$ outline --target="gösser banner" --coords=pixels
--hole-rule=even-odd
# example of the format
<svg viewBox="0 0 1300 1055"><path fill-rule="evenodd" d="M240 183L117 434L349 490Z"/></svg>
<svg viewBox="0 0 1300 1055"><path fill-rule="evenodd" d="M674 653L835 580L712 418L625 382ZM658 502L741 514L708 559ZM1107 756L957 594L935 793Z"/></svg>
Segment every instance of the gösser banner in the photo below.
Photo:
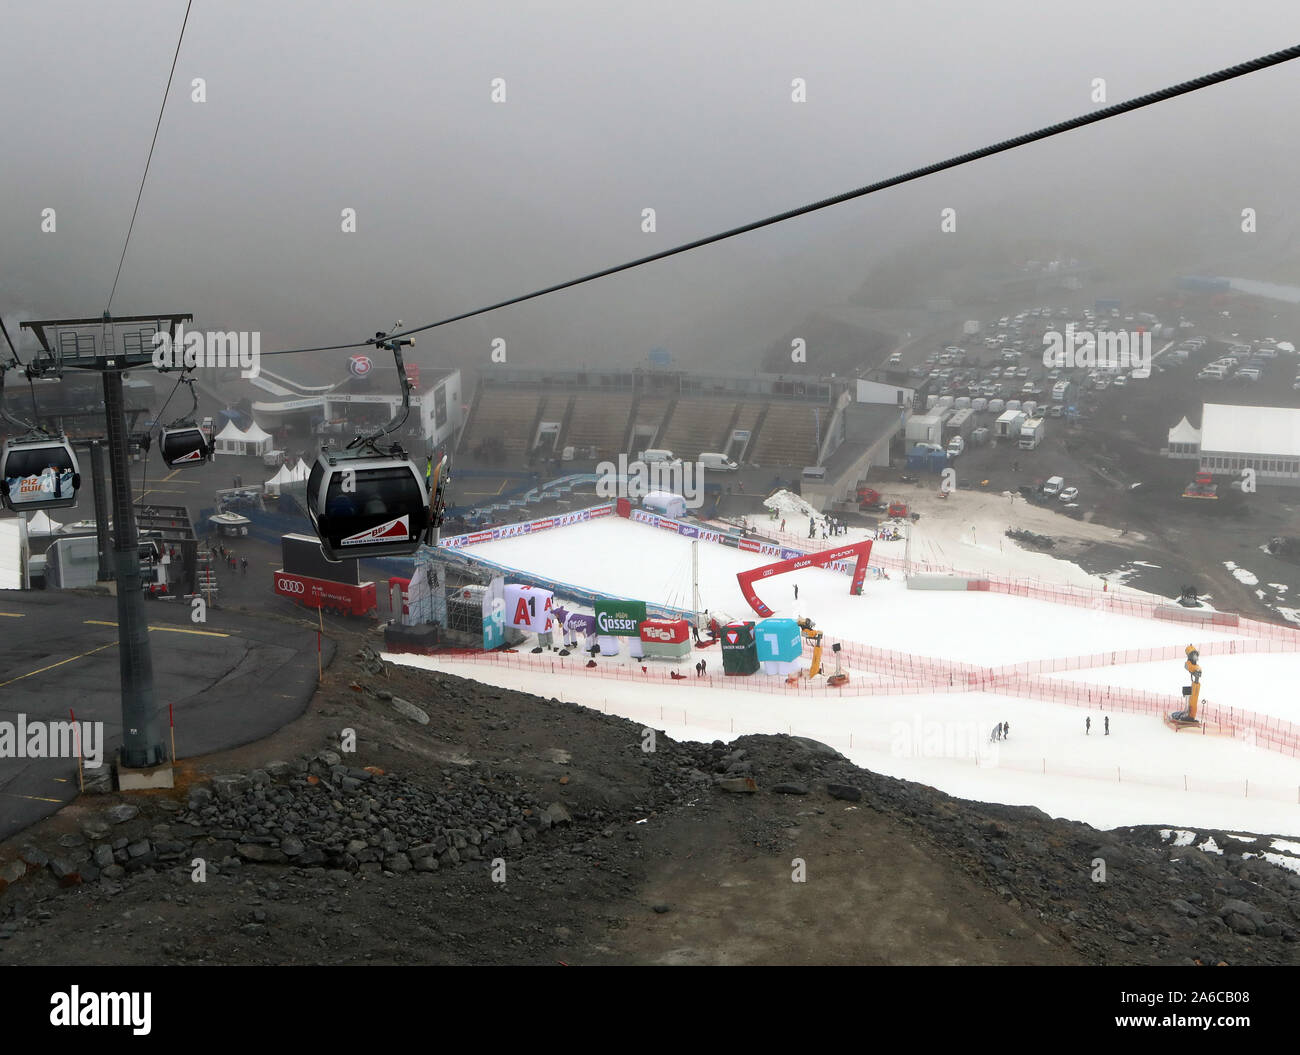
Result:
<svg viewBox="0 0 1300 1055"><path fill-rule="evenodd" d="M598 635L640 637L639 625L647 619L646 603L639 601L597 600L594 605Z"/></svg>

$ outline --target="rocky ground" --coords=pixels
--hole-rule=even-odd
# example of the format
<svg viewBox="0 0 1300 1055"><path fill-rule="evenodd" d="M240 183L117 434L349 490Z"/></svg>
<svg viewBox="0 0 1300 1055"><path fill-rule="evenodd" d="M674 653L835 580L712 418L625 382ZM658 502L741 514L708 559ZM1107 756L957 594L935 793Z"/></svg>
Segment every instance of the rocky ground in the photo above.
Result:
<svg viewBox="0 0 1300 1055"><path fill-rule="evenodd" d="M304 717L264 742L180 765L177 789L132 795L90 794L0 848L0 962L11 964L360 963L527 964L667 963L1300 964L1300 877L1240 853L1253 847L1210 831L1224 855L1173 845L1152 828L1100 832L1035 810L958 801L927 787L861 771L825 745L786 736L747 736L727 745L684 743L575 705L382 664L370 649L374 634L341 639L339 655Z"/></svg>

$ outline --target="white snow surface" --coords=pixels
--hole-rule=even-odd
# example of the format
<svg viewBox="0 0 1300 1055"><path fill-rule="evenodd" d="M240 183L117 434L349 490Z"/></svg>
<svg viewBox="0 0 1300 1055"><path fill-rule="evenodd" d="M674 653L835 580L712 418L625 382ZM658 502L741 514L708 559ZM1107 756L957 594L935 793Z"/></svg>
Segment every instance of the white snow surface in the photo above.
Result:
<svg viewBox="0 0 1300 1055"><path fill-rule="evenodd" d="M1248 586L1252 586L1257 585L1259 581L1257 576L1253 573L1236 565L1234 562L1226 561L1223 566L1228 569L1237 580Z"/></svg>
<svg viewBox="0 0 1300 1055"><path fill-rule="evenodd" d="M1085 710L1059 703L987 693L930 693L860 696L790 695L777 678L725 679L717 648L693 653L679 664L686 680L666 681L660 660L643 681L599 677L520 654L507 665L488 659L391 655L390 661L445 671L491 684L562 698L652 725L677 739L726 740L749 733L794 733L829 743L863 768L924 783L964 799L1027 805L1102 828L1158 823L1186 829L1190 846L1199 828L1300 836L1300 761L1226 737L1174 736L1157 716L1112 713L1112 735L1084 735ZM863 597L849 596L849 576L813 568L759 582L758 592L777 614L813 617L830 642L838 638L946 660L988 665L1187 643L1188 626L988 592L908 590L899 570L888 581L868 577ZM690 607L691 541L670 532L611 518L468 547L466 552L569 583L648 601ZM998 521L926 517L912 544L958 568L1053 582L1099 584L1075 565L1021 549L1002 536ZM1300 704L1290 704L1300 653L1203 657L1206 698L1298 720ZM735 573L777 559L701 542L699 552L701 605L736 618L757 618L740 595ZM1054 676L1167 692L1174 706L1186 677L1178 661L1091 669ZM691 666L702 655L717 678L695 681ZM1010 722L1010 739L990 745L989 732L1000 721ZM1195 641L1232 640L1235 635L1195 629ZM903 542L878 544L873 551L902 558ZM1114 587L1108 596L1144 596ZM866 534L858 530L837 541L856 541ZM782 543L803 548L792 533ZM854 671L854 685L872 680Z"/></svg>
<svg viewBox="0 0 1300 1055"><path fill-rule="evenodd" d="M1202 656L1202 698L1218 706L1234 708L1270 715L1300 724L1300 699L1291 688L1300 677L1300 652L1288 653L1249 653L1219 656ZM1121 665L1060 673L1051 676L1073 681L1158 692L1179 692L1188 679L1180 663L1162 662ZM1196 639L1203 640L1204 636L1197 630Z"/></svg>

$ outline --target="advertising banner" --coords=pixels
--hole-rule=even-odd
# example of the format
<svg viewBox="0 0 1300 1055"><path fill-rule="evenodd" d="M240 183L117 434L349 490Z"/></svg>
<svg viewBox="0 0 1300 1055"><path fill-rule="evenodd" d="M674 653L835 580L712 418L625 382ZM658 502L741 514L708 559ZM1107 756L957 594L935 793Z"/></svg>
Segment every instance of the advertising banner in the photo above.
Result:
<svg viewBox="0 0 1300 1055"><path fill-rule="evenodd" d="M647 619L646 602L598 599L594 604L598 635L607 636L624 636L639 637L639 625Z"/></svg>
<svg viewBox="0 0 1300 1055"><path fill-rule="evenodd" d="M434 395L435 429L440 430L446 425L448 417L446 386L440 384L435 390ZM418 374L416 382L418 387Z"/></svg>
<svg viewBox="0 0 1300 1055"><path fill-rule="evenodd" d="M498 576L492 579L488 587L483 593L482 608L483 646L486 651L501 647L504 643L505 613L505 588L504 577Z"/></svg>
<svg viewBox="0 0 1300 1055"><path fill-rule="evenodd" d="M758 622L754 628L754 635L758 659L762 662L789 662L799 659L803 646L800 628L793 619L779 618L768 618Z"/></svg>
<svg viewBox="0 0 1300 1055"><path fill-rule="evenodd" d="M439 545L444 548L455 549L495 540L529 534L536 531L566 526L609 515L613 509L612 505L605 505L522 523L512 524L441 539Z"/></svg>
<svg viewBox="0 0 1300 1055"><path fill-rule="evenodd" d="M60 471L50 466L39 475L17 476L7 478L9 498L14 505L19 507L26 503L41 502L72 498L76 495L73 486L73 474L71 469Z"/></svg>
<svg viewBox="0 0 1300 1055"><path fill-rule="evenodd" d="M648 643L657 643L679 645L689 641L689 624L686 619L668 620L647 619L639 625L639 634L642 641Z"/></svg>
<svg viewBox="0 0 1300 1055"><path fill-rule="evenodd" d="M725 675L750 675L758 671L759 665L754 640L754 623L750 622L728 623L722 627L720 644Z"/></svg>
<svg viewBox="0 0 1300 1055"><path fill-rule="evenodd" d="M551 629L551 613L554 606L553 592L535 587L515 584L506 584L504 589L505 624L524 631L539 633Z"/></svg>

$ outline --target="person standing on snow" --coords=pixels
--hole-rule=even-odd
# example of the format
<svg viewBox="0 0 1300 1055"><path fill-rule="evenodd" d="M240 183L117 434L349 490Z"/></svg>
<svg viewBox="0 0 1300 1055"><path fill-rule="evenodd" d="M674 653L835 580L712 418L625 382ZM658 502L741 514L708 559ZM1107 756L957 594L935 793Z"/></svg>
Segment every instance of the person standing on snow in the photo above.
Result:
<svg viewBox="0 0 1300 1055"><path fill-rule="evenodd" d="M1086 735L1090 735L1090 730L1091 720L1089 715L1085 720L1085 731Z"/></svg>
<svg viewBox="0 0 1300 1055"><path fill-rule="evenodd" d="M1003 734L1002 735L1004 740L1008 737L1009 733L1009 722L1003 722L1002 725Z"/></svg>
<svg viewBox="0 0 1300 1055"><path fill-rule="evenodd" d="M793 588L794 594L794 600L798 601L798 585L794 584Z"/></svg>
<svg viewBox="0 0 1300 1055"><path fill-rule="evenodd" d="M1109 735L1109 717L1105 715L1104 721L1105 731L1105 735Z"/></svg>

